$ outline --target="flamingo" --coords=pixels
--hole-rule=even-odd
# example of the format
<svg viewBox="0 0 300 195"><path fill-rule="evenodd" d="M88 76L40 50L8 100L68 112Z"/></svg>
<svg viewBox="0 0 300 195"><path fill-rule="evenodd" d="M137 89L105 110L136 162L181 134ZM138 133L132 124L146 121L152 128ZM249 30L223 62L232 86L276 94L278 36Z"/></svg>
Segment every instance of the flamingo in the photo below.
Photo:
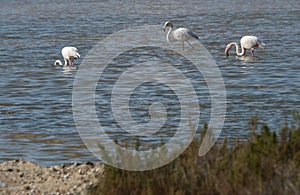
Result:
<svg viewBox="0 0 300 195"><path fill-rule="evenodd" d="M264 48L265 46L266 45L257 38L258 37L252 36L243 36L240 41L241 47L241 52L239 52L240 48L238 44L235 42L234 42L227 44L225 51L226 56L228 57L229 55L229 51L233 45L235 46L236 50L236 54L239 56L243 56L246 54L246 50L250 50L251 55L254 56L254 49L258 48L259 47Z"/></svg>
<svg viewBox="0 0 300 195"><path fill-rule="evenodd" d="M168 42L172 42L181 41L182 43L183 51L184 49L184 42L186 42L192 47L193 47L189 42L189 40L199 40L199 37L191 30L187 28L178 28L174 30L173 31L173 26L172 22L168 21L164 24L163 29L164 31L164 33L166 28L169 28L169 30L167 34L166 38Z"/></svg>
<svg viewBox="0 0 300 195"><path fill-rule="evenodd" d="M74 66L74 59L80 58L80 53L79 55L78 51L76 47L64 47L61 51L62 55L64 59L64 65L67 66L67 65ZM62 62L60 60L56 60L54 63L54 65L62 65Z"/></svg>

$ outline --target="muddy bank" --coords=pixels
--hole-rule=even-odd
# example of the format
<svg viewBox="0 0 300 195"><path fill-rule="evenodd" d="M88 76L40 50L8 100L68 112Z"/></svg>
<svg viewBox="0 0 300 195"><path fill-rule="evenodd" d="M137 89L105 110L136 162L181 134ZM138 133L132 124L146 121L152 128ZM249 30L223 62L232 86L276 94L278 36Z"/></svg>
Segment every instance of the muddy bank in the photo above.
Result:
<svg viewBox="0 0 300 195"><path fill-rule="evenodd" d="M0 194L86 194L88 189L94 187L103 175L104 165L96 164L89 162L82 164L75 163L68 165L60 165L48 167L40 166L34 163L30 162L26 162L22 160L14 160L10 161L4 162L0 164Z"/></svg>

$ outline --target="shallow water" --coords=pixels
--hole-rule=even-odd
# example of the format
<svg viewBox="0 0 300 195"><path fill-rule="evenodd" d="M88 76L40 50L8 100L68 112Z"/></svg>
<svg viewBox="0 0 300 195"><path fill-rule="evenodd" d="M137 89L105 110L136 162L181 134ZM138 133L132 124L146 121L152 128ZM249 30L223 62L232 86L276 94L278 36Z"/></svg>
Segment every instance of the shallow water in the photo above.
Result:
<svg viewBox="0 0 300 195"><path fill-rule="evenodd" d="M227 95L227 112L221 137L245 138L250 117L259 115L260 121L276 128L284 122L285 113L299 109L300 81L299 54L300 32L300 10L298 1L271 1L254 1L237 6L236 2L218 1L203 2L193 1L186 3L177 2L170 4L166 1L144 2L126 1L126 3L116 1L94 2L68 1L63 3L38 1L34 3L23 1L9 1L3 0L0 9L1 21L0 36L1 44L0 53L1 57L0 72L1 79L0 88L0 160L22 158L47 165L78 161L98 160L86 149L77 132L72 111L72 92L76 69L71 70L53 66L54 59L62 59L60 51L63 46L72 45L78 48L82 58L75 62L78 66L91 49L106 36L133 26L146 25L163 25L165 21L172 20L177 27L184 26L191 28L200 38L202 44L208 50L220 69L225 84ZM161 134L172 135L172 129L178 125L178 101L172 92L166 86L149 84L137 87L131 106L134 110L133 118L141 122L148 122L147 106L158 100L168 104L169 115L175 117L167 120L166 129ZM98 86L96 94L98 98L104 95L97 103L97 114L102 123L110 129L107 130L114 139L127 143L128 137L122 137L118 128L111 128L114 124L110 110L102 106L109 102L109 93L101 93L102 88L107 89L113 84L108 79L113 79L132 63L134 57L129 54L116 60L113 68L107 71L107 82L105 86ZM227 58L224 55L224 48L227 43L234 41L238 42L241 36L248 34L256 35L266 43L267 48L255 50L256 57L236 58L233 54ZM191 67L181 67L182 71L190 72L190 78L195 81L194 87L200 96L199 101L201 109L199 128L210 119L210 104L209 91L199 73L194 74ZM175 60L179 64L183 62L170 53L165 53L169 60ZM152 51L143 50L143 55L151 57ZM153 137L148 144L160 142ZM165 34L161 32L157 34L165 41Z"/></svg>

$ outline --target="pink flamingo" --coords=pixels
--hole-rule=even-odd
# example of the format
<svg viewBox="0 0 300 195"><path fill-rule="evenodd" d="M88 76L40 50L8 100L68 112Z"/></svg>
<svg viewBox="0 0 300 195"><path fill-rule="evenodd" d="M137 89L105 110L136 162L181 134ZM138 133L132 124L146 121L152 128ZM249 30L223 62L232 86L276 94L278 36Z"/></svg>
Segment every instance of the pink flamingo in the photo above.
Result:
<svg viewBox="0 0 300 195"><path fill-rule="evenodd" d="M188 41L191 40L196 40L200 41L198 36L191 30L187 28L178 28L174 30L173 29L173 23L172 23L169 21L168 21L164 24L163 28L164 32L166 28L169 28L169 30L166 37L168 42L172 42L181 41L182 43L183 51L184 49L184 42L186 42L193 48L192 44Z"/></svg>
<svg viewBox="0 0 300 195"><path fill-rule="evenodd" d="M246 50L250 50L251 55L254 56L254 49L255 49L259 47L265 48L265 44L258 39L257 37L253 36L243 36L240 41L241 47L241 52L239 52L240 49L239 45L235 42L230 43L226 46L225 53L228 58L229 54L229 51L233 45L235 46L236 50L236 54L239 56L243 56L246 54Z"/></svg>
<svg viewBox="0 0 300 195"><path fill-rule="evenodd" d="M64 59L64 65L67 66L67 65L74 66L74 59L76 59L80 58L80 53L79 55L78 51L76 47L64 47L61 51L62 55ZM54 65L62 65L62 62L60 60L56 60L54 63Z"/></svg>

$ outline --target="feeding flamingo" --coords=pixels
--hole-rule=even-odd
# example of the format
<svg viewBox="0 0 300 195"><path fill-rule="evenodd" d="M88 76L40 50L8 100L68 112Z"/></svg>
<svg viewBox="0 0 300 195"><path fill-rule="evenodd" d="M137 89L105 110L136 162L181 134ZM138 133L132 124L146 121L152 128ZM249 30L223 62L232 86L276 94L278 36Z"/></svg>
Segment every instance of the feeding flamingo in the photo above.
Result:
<svg viewBox="0 0 300 195"><path fill-rule="evenodd" d="M74 59L80 58L80 53L79 55L78 51L76 47L64 47L61 51L65 63L63 64L66 66L68 65L73 66L74 64ZM62 62L60 60L56 60L54 63L54 65L62 65Z"/></svg>
<svg viewBox="0 0 300 195"><path fill-rule="evenodd" d="M241 47L241 52L239 52L240 48L238 44L235 42L229 43L226 47L225 52L226 56L229 56L229 51L233 45L235 46L236 50L236 54L239 56L244 56L246 54L246 50L250 50L251 55L254 56L254 49L258 48L259 47L265 47L265 44L258 39L257 37L253 36L243 36L240 41Z"/></svg>
<svg viewBox="0 0 300 195"><path fill-rule="evenodd" d="M191 30L187 28L178 28L174 30L173 29L173 24L169 21L168 21L164 24L163 28L164 32L167 27L169 28L169 30L166 37L168 42L172 42L181 41L182 43L183 51L184 49L184 42L186 42L192 47L193 47L189 42L189 40L199 40L199 37Z"/></svg>

